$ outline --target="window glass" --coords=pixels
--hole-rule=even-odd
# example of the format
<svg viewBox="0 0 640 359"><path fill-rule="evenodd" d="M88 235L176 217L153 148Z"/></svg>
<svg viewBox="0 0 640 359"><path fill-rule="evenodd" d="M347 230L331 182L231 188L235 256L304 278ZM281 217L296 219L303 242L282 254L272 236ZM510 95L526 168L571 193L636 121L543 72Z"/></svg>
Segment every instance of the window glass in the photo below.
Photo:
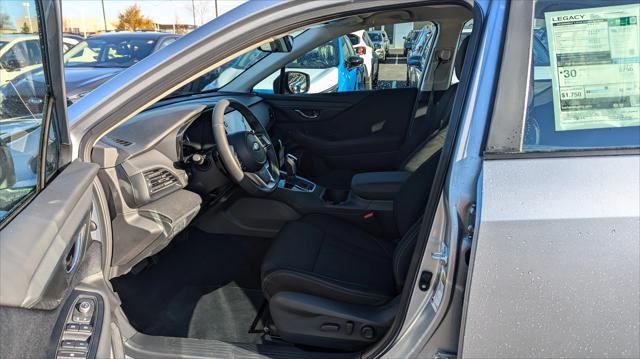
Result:
<svg viewBox="0 0 640 359"><path fill-rule="evenodd" d="M64 57L65 67L103 67L108 68L129 67L138 62L152 53L155 46L156 40L152 38L146 38L137 36L134 38L125 35L119 36L112 36L100 38L90 38L82 42L66 53Z"/></svg>
<svg viewBox="0 0 640 359"><path fill-rule="evenodd" d="M24 17L21 12L10 12L5 16L3 32L0 37L0 74L0 222L12 213L24 201L36 192L39 185L41 149L41 138L43 118L43 109L47 100L46 77L43 73L41 43L39 37L38 18L35 1L20 1L20 7L30 9L31 17ZM51 165L47 167L47 173L53 174L57 168L56 134L54 129L51 143ZM34 83L44 84L44 91L34 91Z"/></svg>
<svg viewBox="0 0 640 359"><path fill-rule="evenodd" d="M531 63L532 79L528 111L525 122L523 145L523 151L541 151L588 148L627 147L640 147L640 76L640 4L634 1L604 0L591 0L578 3L540 0L536 2L532 36L532 59Z"/></svg>

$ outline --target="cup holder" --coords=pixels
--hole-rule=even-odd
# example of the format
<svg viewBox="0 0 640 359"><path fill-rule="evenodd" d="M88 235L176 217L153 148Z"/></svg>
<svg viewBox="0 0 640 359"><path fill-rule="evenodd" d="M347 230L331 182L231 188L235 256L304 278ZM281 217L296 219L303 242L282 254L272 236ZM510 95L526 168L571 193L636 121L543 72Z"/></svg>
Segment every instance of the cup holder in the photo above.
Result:
<svg viewBox="0 0 640 359"><path fill-rule="evenodd" d="M347 200L349 195L349 190L331 189L327 188L324 193L323 195L323 199L327 202L331 203L332 204L339 204Z"/></svg>

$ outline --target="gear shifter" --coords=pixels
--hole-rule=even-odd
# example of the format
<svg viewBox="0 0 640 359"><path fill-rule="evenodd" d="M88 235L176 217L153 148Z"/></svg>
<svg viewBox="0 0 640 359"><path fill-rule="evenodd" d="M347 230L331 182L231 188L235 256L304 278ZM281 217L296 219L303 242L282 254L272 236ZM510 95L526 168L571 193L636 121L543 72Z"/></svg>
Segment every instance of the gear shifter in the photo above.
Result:
<svg viewBox="0 0 640 359"><path fill-rule="evenodd" d="M294 184L297 176L297 162L298 160L294 155L290 154L286 154L285 161L285 168L287 175L287 182Z"/></svg>

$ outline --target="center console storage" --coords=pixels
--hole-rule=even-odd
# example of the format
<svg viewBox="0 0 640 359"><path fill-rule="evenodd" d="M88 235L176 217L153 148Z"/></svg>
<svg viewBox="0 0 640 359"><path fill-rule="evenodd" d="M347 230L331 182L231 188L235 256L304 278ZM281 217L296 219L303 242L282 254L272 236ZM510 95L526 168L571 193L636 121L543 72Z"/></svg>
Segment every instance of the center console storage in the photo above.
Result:
<svg viewBox="0 0 640 359"><path fill-rule="evenodd" d="M401 171L391 171L389 172L372 172L356 174L352 179L351 188L355 195L365 199L374 200L392 200L396 194L409 177L411 172Z"/></svg>

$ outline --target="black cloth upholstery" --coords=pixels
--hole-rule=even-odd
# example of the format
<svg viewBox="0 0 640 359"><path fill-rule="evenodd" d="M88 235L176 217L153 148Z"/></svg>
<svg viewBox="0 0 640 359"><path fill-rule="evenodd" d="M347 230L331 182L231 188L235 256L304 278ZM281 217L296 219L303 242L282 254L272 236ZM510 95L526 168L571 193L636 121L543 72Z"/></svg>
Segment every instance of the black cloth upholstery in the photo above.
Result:
<svg viewBox="0 0 640 359"><path fill-rule="evenodd" d="M281 291L304 293L351 304L380 305L395 297L404 282L417 237L417 231L431 188L439 158L440 151L413 172L394 197L394 212L399 233L403 234L402 239L397 242L378 238L369 234L352 224L327 215L312 214L286 224L274 241L265 257L262 267L262 287L267 299Z"/></svg>
<svg viewBox="0 0 640 359"><path fill-rule="evenodd" d="M396 283L391 270L395 243L376 238L348 223L326 215L308 215L299 220L288 223L279 234L267 254L262 266L263 290L268 299L280 290L310 294L346 303L376 305L382 304L396 295Z"/></svg>
<svg viewBox="0 0 640 359"><path fill-rule="evenodd" d="M395 171L402 171L407 170L406 165L409 161L423 163L434 157L440 157L435 155L430 157L422 158L416 156L423 147L427 146L441 131L447 127L450 117L457 90L458 84L452 84L449 88L436 94L434 104L423 114L413 119L413 124L402 145L396 163ZM312 178L315 182L325 187L335 189L348 189L355 173L347 170L332 170L327 172L322 176ZM469 37L466 37L460 44L454 61L454 67L456 74L459 78L462 76L464 61L469 42Z"/></svg>

